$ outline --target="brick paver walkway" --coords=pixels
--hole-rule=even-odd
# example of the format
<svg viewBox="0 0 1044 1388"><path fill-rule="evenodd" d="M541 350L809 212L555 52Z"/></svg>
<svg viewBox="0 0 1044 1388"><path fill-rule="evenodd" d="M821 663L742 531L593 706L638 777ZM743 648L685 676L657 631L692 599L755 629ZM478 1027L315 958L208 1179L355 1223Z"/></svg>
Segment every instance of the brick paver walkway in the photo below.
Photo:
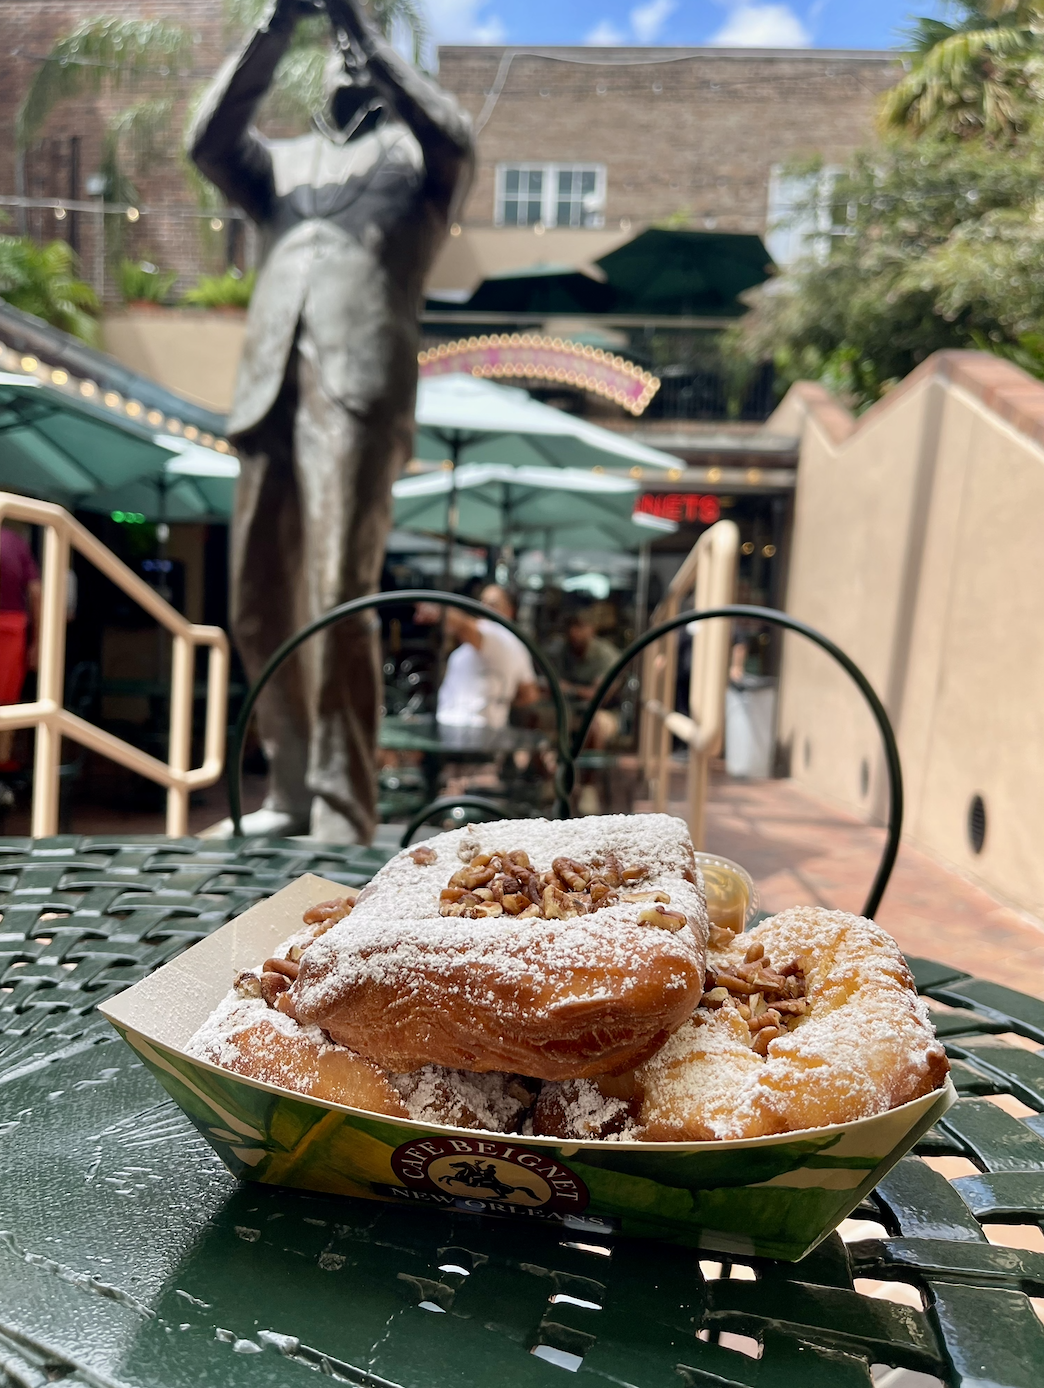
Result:
<svg viewBox="0 0 1044 1388"><path fill-rule="evenodd" d="M858 912L868 892L882 850L884 833L817 799L789 781L731 782L722 779L713 785L708 810L707 849L741 862L757 881L763 910L775 911L793 904L818 904ZM1035 996L1044 997L1044 925L1003 905L976 886L917 850L904 845L877 917L909 954L936 959Z"/></svg>

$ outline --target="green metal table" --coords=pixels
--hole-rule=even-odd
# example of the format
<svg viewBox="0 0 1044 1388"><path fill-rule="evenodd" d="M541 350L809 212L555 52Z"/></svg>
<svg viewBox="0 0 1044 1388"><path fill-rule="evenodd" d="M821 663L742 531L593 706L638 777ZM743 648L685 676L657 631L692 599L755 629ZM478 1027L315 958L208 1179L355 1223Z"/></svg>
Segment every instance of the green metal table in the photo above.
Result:
<svg viewBox="0 0 1044 1388"><path fill-rule="evenodd" d="M1044 1381L1044 1329L1029 1298L1044 1296L1044 1254L992 1245L981 1226L1002 1223L1044 1227L1044 1054L1007 1044L1007 1032L1044 1046L1044 1003L926 961L912 961L923 992L950 1008L937 1015L962 1099L917 1148L922 1156L964 1156L976 1172L949 1181L915 1155L904 1160L857 1213L864 1236L846 1244L835 1234L799 1265L735 1259L544 1226L524 1230L468 1215L423 1212L237 1183L93 1008L304 870L360 885L384 860L372 849L309 849L293 842L205 843L198 840L65 838L0 842L0 1386L38 1388L52 1382L94 1388L250 1388L307 1385L318 1375L369 1388L488 1388L488 1384L562 1386L572 1370L581 1383L657 1388L862 1388L891 1381L881 1365L932 1376L952 1388L1040 1388ZM866 1280L907 1283L909 1306L867 1295ZM1012 1094L1034 1112L1020 1121L987 1100L988 1094Z"/></svg>

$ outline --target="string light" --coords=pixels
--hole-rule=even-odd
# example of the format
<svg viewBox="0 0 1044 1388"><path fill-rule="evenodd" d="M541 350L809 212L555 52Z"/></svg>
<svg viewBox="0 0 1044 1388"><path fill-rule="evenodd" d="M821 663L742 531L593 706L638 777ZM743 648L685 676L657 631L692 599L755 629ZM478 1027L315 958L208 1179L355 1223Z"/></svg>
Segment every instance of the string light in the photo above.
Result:
<svg viewBox="0 0 1044 1388"><path fill-rule="evenodd" d="M131 206L126 209L125 215L128 222L135 223L140 219L141 214L138 208Z"/></svg>
<svg viewBox="0 0 1044 1388"><path fill-rule="evenodd" d="M222 454L234 456L236 452L229 441L172 417L166 417L162 411L154 408L147 410L142 402L131 399L127 400L117 391L101 392L97 383L88 379L73 378L63 367L51 368L32 355L20 355L0 342L0 367L21 372L47 384L90 401L97 401L133 420L147 422L152 428L198 442L202 446ZM120 513L126 517L132 517L138 513Z"/></svg>

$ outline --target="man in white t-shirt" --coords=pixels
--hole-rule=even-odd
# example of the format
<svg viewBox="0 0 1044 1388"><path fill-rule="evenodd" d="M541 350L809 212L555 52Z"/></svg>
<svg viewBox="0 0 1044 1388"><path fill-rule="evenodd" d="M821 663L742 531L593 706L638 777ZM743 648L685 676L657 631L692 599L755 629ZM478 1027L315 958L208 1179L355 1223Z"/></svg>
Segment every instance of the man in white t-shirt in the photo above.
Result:
<svg viewBox="0 0 1044 1388"><path fill-rule="evenodd" d="M445 611L445 629L459 643L449 657L438 695L437 720L441 725L496 729L506 725L511 707L531 704L538 699L538 689L530 655L524 644L507 629L486 618L476 618L458 609L448 607ZM489 585L481 593L480 602L510 619L515 617L514 605L508 593L498 585ZM433 604L421 604L415 616L421 623L438 621L440 609Z"/></svg>

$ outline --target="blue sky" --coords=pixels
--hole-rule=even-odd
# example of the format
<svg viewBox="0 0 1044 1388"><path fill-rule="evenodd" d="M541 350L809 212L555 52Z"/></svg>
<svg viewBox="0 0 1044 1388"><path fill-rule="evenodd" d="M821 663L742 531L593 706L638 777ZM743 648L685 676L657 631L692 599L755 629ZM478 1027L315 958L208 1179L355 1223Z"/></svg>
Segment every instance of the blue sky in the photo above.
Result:
<svg viewBox="0 0 1044 1388"><path fill-rule="evenodd" d="M576 44L589 43L716 44L763 47L891 48L911 14L939 14L946 10L942 0L812 0L426 0L435 40L446 43Z"/></svg>

